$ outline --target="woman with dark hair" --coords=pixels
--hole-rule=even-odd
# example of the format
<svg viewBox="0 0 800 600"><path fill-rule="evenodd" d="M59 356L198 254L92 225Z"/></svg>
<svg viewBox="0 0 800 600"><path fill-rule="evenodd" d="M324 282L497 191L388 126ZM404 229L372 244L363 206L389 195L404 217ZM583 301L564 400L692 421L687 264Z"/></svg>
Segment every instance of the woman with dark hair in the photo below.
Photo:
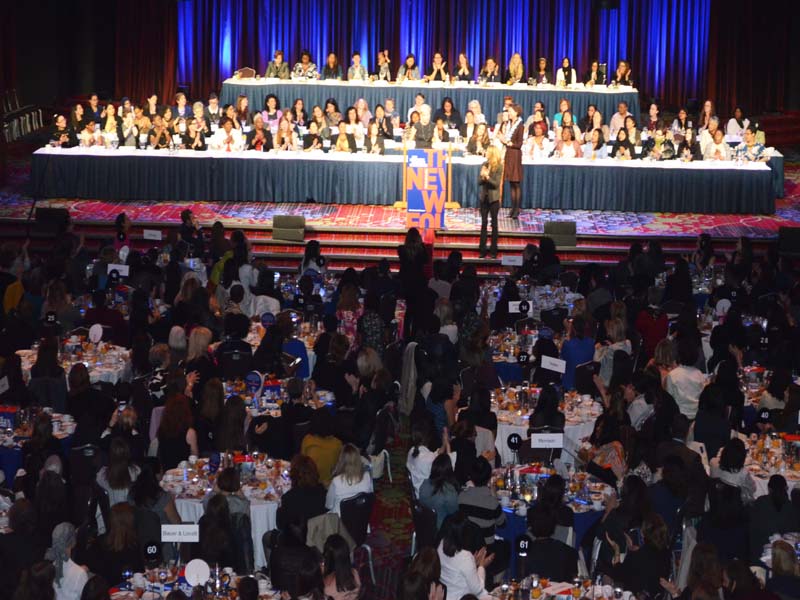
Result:
<svg viewBox="0 0 800 600"><path fill-rule="evenodd" d="M275 132L283 114L280 108L280 102L276 95L270 94L266 96L264 103L264 108L261 114L264 122L268 129Z"/></svg>
<svg viewBox="0 0 800 600"><path fill-rule="evenodd" d="M321 484L316 464L312 458L298 453L292 460L289 472L291 483L291 489L284 493L276 515L277 528L283 531L288 523L298 519L305 523L311 518L325 513L326 490Z"/></svg>
<svg viewBox="0 0 800 600"><path fill-rule="evenodd" d="M270 557L270 576L274 588L280 590L288 592L291 598L299 598L308 594L310 590L319 586L320 598L323 585L322 578L321 561L317 550L306 545L307 533L306 523L300 519L295 519L286 524L278 537L277 543ZM306 581L308 577L312 576L311 570L306 566L310 561L315 567L316 577L310 582L314 585L309 586Z"/></svg>
<svg viewBox="0 0 800 600"><path fill-rule="evenodd" d="M666 524L670 533L674 533L679 524L677 520L678 511L686 504L689 491L687 480L687 474L685 465L679 457L673 455L669 455L663 458L661 479L648 488L648 500L654 512L659 514Z"/></svg>
<svg viewBox="0 0 800 600"><path fill-rule="evenodd" d="M660 579L668 577L670 573L670 561L671 557L669 532L662 518L658 514L652 513L644 517L641 527L641 535L643 539L643 544L628 544L627 554L622 562L619 546L610 538L608 540L613 550L612 566L608 574L619 585L636 594L644 592L655 598L661 590L659 583Z"/></svg>
<svg viewBox="0 0 800 600"><path fill-rule="evenodd" d="M407 456L406 467L411 476L411 483L414 490L418 495L424 481L430 478L433 463L439 454L444 453L449 455L452 465L456 461L456 454L451 452L449 438L446 434L442 435L441 440L437 439L434 425L431 418L426 415L426 418L421 418L412 422L411 429L411 446Z"/></svg>
<svg viewBox="0 0 800 600"><path fill-rule="evenodd" d="M565 416L560 410L560 395L556 388L552 385L547 385L542 388L539 399L529 421L529 431L534 431L546 428L556 430L563 430L565 423Z"/></svg>
<svg viewBox="0 0 800 600"><path fill-rule="evenodd" d="M554 83L551 77L549 72L549 68L548 59L541 56L538 60L536 70L535 68L534 77L537 84L541 84Z"/></svg>
<svg viewBox="0 0 800 600"><path fill-rule="evenodd" d="M140 472L131 490L130 498L136 507L150 510L156 514L162 524L178 524L182 522L177 510L174 496L161 488L160 483L162 472L161 466L156 458L147 458L141 462Z"/></svg>
<svg viewBox="0 0 800 600"><path fill-rule="evenodd" d="M510 183L510 195L511 205L510 218L515 219L519 217L521 206L522 155L522 149L524 130L521 117L523 108L515 104L507 109L509 117L508 123L496 137L505 148L503 175L503 180Z"/></svg>
<svg viewBox="0 0 800 600"><path fill-rule="evenodd" d="M42 412L37 416L33 426L31 439L22 443L22 465L26 472L25 481L26 496L31 497L38 482L39 475L47 460L51 456L61 456L62 450L60 442L52 434L52 421L49 414Z"/></svg>
<svg viewBox="0 0 800 600"><path fill-rule="evenodd" d="M630 538L627 532L633 529L640 529L647 514L651 512L647 491L647 487L642 479L635 475L630 475L623 480L619 502L613 494L606 498L605 513L597 530L596 537L602 543L599 559L604 565L613 564L612 560L615 553L613 544L623 552L627 552Z"/></svg>
<svg viewBox="0 0 800 600"><path fill-rule="evenodd" d="M492 410L491 403L491 392L487 387L480 385L474 388L469 398L469 403L467 408L460 411L458 415L458 420L469 420L476 427L480 427L491 432L493 436L496 436L498 426L496 413Z"/></svg>
<svg viewBox="0 0 800 600"><path fill-rule="evenodd" d="M605 75L599 68L599 60L592 60L589 69L584 75L583 82L586 86L591 87L595 85L602 85L605 81Z"/></svg>
<svg viewBox="0 0 800 600"><path fill-rule="evenodd" d="M59 347L57 338L48 335L40 341L36 362L31 366L29 388L37 403L42 406L51 407L54 412L64 413L66 409L66 398L67 394L65 373L58 359Z"/></svg>
<svg viewBox="0 0 800 600"><path fill-rule="evenodd" d="M108 581L119 581L124 571L143 572L143 563L135 523L134 509L126 502L112 506L106 534L99 539L88 565L92 572L100 574Z"/></svg>
<svg viewBox="0 0 800 600"><path fill-rule="evenodd" d="M283 312L278 315L274 324L267 330L253 356L253 367L265 374L273 374L277 377L285 377L282 360L283 344L292 333L293 325L290 313Z"/></svg>
<svg viewBox="0 0 800 600"><path fill-rule="evenodd" d="M197 434L193 427L193 420L188 398L184 394L174 393L168 397L157 434L158 444L158 456L165 470L174 468L182 461L188 459L189 455L198 455Z"/></svg>
<svg viewBox="0 0 800 600"><path fill-rule="evenodd" d="M196 556L211 564L230 565L234 564L236 553L232 531L233 527L228 503L224 495L215 494L210 499L203 515L199 521L199 543Z"/></svg>
<svg viewBox="0 0 800 600"><path fill-rule="evenodd" d="M325 272L325 267L326 263L325 259L321 253L321 249L319 241L315 240L309 240L306 244L303 257L299 270L300 275L306 274L309 271L313 271L312 275L316 276Z"/></svg>
<svg viewBox="0 0 800 600"><path fill-rule="evenodd" d="M339 63L336 53L330 52L326 58L326 62L320 74L320 79L325 80L343 80L343 70Z"/></svg>
<svg viewBox="0 0 800 600"><path fill-rule="evenodd" d="M723 447L719 456L713 457L710 462L711 477L719 479L723 483L729 486L740 489L742 501L746 504L750 504L754 500L756 488L750 472L744 468L747 451L743 442L738 438L734 438L727 441Z"/></svg>
<svg viewBox="0 0 800 600"><path fill-rule="evenodd" d="M361 589L361 582L357 570L353 567L350 557L350 548L344 538L336 533L329 536L325 542L323 552L323 576L325 597L334 600L355 600L359 596Z"/></svg>
<svg viewBox="0 0 800 600"><path fill-rule="evenodd" d="M749 559L752 565L758 563L765 545L773 535L796 531L800 528L797 515L790 501L786 479L780 475L772 475L768 483L768 494L757 498L749 509L749 541L750 555Z"/></svg>
<svg viewBox="0 0 800 600"><path fill-rule="evenodd" d="M557 70L556 75L556 84L567 86L576 84L577 82L576 70L572 66L569 57L564 57L562 61L562 67Z"/></svg>
<svg viewBox="0 0 800 600"><path fill-rule="evenodd" d="M397 74L397 78L398 82L402 82L404 80L420 80L420 73L419 68L416 63L416 59L414 53L409 53L403 63L399 68Z"/></svg>
<svg viewBox="0 0 800 600"><path fill-rule="evenodd" d="M693 295L692 280L689 270L689 266L686 260L682 258L678 258L675 263L674 272L667 277L665 289L662 301L666 302L670 301L682 303L687 303L692 302Z"/></svg>
<svg viewBox="0 0 800 600"><path fill-rule="evenodd" d="M58 524L70 520L69 500L66 485L60 473L46 469L41 475L37 485L34 500L37 516L37 534L44 539L50 539L53 530Z"/></svg>
<svg viewBox="0 0 800 600"><path fill-rule="evenodd" d="M247 448L247 443L245 437L246 426L245 425L248 415L242 397L235 395L228 398L223 407L220 415L219 424L215 437L215 445L218 452L245 451Z"/></svg>
<svg viewBox="0 0 800 600"><path fill-rule="evenodd" d="M435 122L440 118L442 118L447 129L460 129L463 122L460 112L454 107L453 99L448 96L442 100L441 107L435 112L432 120Z"/></svg>
<svg viewBox="0 0 800 600"><path fill-rule="evenodd" d="M702 150L693 129L689 128L685 132L684 138L677 147L676 154L676 158L684 162L700 161L703 160Z"/></svg>
<svg viewBox="0 0 800 600"><path fill-rule="evenodd" d="M713 479L708 488L708 501L709 509L703 517L697 527L697 538L699 542L709 543L716 547L719 558L724 562L737 558L744 560L748 560L747 515L740 488L729 485L719 479Z"/></svg>
<svg viewBox="0 0 800 600"><path fill-rule="evenodd" d="M636 157L635 150L633 142L629 138L628 133L626 129L622 128L618 132L610 154L610 158L616 158L622 160L629 160Z"/></svg>
<svg viewBox="0 0 800 600"><path fill-rule="evenodd" d="M564 501L564 497L566 490L566 483L563 477L559 475L553 475L546 480L544 485L541 489L537 504L555 519L556 525L562 527L567 528L574 527L574 514L572 510ZM531 519L528 519L528 525L531 529Z"/></svg>
<svg viewBox="0 0 800 600"><path fill-rule="evenodd" d="M475 460L477 459L476 440L476 432L475 427L469 420L462 420L453 425L452 432L451 446L456 455L456 459L454 467L454 473L460 487L464 486L470 478Z"/></svg>
<svg viewBox="0 0 800 600"><path fill-rule="evenodd" d="M101 468L96 477L97 484L106 491L111 507L122 502L127 502L130 491L140 472L140 468L131 462L130 449L126 441L119 437L115 437L111 442L109 450L109 465Z"/></svg>
<svg viewBox="0 0 800 600"><path fill-rule="evenodd" d="M722 397L725 403L725 409L727 413L730 426L733 430L739 431L742 427L742 423L744 406L744 394L741 389L738 374L738 367L735 360L732 357L716 363L716 371L713 385L721 389ZM709 360L709 371L713 371L714 369ZM795 418L795 426L797 423L797 418Z"/></svg>
<svg viewBox="0 0 800 600"><path fill-rule="evenodd" d="M724 389L716 384L712 384L705 387L699 397L699 408L696 416L694 428L694 440L705 445L707 455L712 457L716 456L720 449L731 437L731 430L726 411Z"/></svg>
<svg viewBox="0 0 800 600"><path fill-rule="evenodd" d="M404 243L396 248L400 264L399 273L400 289L406 300L407 308L404 323L404 339L412 339L414 332L421 327L418 321L421 317L422 299L428 280L425 271L426 267L430 262L430 253L424 244L418 229L412 226L407 232Z"/></svg>
<svg viewBox="0 0 800 600"><path fill-rule="evenodd" d="M486 569L494 560L494 554L487 554L487 550L484 546L474 555L465 548L468 528L472 526L463 512L458 512L445 522L437 552L441 565L441 582L447 589L446 600L459 600L467 594L472 594L480 598L487 597L486 584Z"/></svg>
<svg viewBox="0 0 800 600"><path fill-rule="evenodd" d="M430 477L423 482L419 490L419 500L421 504L435 511L437 522L436 526L439 530L447 518L458 511L458 496L460 485L456 478L449 454L438 454L431 465Z"/></svg>

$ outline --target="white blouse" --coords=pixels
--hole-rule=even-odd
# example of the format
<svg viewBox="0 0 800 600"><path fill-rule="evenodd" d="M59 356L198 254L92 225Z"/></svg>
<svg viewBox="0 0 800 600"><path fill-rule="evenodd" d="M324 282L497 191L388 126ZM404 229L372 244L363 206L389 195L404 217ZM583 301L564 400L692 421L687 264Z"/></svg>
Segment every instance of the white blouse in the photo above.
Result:
<svg viewBox="0 0 800 600"><path fill-rule="evenodd" d="M373 489L372 479L369 473L365 472L359 482L351 484L346 481L344 475L338 475L333 478L328 489L326 499L326 509L340 516L340 505L342 501L352 498L361 493L371 493Z"/></svg>
<svg viewBox="0 0 800 600"><path fill-rule="evenodd" d="M459 600L467 594L473 594L481 600L491 598L485 587L485 571L484 567L476 565L475 557L467 550L461 550L451 557L444 553L442 543L438 548L438 553L441 565L440 579L442 584L447 586L446 600Z"/></svg>
<svg viewBox="0 0 800 600"><path fill-rule="evenodd" d="M748 118L743 119L743 127L740 127L738 123L735 118L731 118L728 122L726 126L726 134L733 136L741 136L744 134L744 130L751 124Z"/></svg>

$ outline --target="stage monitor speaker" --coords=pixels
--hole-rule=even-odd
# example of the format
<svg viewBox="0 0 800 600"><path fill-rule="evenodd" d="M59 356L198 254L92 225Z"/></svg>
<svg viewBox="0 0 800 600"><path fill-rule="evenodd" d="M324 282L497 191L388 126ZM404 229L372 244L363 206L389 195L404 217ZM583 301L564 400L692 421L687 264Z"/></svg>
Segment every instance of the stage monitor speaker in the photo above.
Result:
<svg viewBox="0 0 800 600"><path fill-rule="evenodd" d="M778 244L779 254L791 256L800 256L800 227L779 227Z"/></svg>
<svg viewBox="0 0 800 600"><path fill-rule="evenodd" d="M41 233L56 234L60 234L65 232L70 220L70 216L68 210L64 208L36 208L35 217L36 230Z"/></svg>
<svg viewBox="0 0 800 600"><path fill-rule="evenodd" d="M549 221L544 223L544 235L552 239L557 247L576 247L576 222L572 221Z"/></svg>
<svg viewBox="0 0 800 600"><path fill-rule="evenodd" d="M272 238L276 240L293 241L304 241L305 227L305 220L304 216L285 215L275 215L273 219L272 234Z"/></svg>
<svg viewBox="0 0 800 600"><path fill-rule="evenodd" d="M619 0L593 0L593 7L597 10L605 10L618 9L620 5Z"/></svg>

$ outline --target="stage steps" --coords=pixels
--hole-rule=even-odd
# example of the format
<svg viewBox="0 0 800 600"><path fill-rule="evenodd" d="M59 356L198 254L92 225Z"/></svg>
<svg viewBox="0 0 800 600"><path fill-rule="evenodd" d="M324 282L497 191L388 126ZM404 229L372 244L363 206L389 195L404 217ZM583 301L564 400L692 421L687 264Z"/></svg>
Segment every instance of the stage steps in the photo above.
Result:
<svg viewBox="0 0 800 600"><path fill-rule="evenodd" d="M396 247L404 241L405 231L369 231L320 229L306 231L306 241L314 239L319 241L332 271L339 271L352 267L359 270L386 258L394 271L398 268ZM502 233L499 237L499 255L497 259L480 258L477 250L479 239L477 232L438 232L434 248L434 259L445 259L452 250L461 251L465 263L474 263L482 276L499 276L509 271L501 262L500 257L511 254L519 255L527 243L536 243L538 236L518 233ZM590 263L613 265L626 256L632 237L578 236L576 247L558 248L562 264L575 268ZM265 260L271 267L281 271L296 271L303 253L304 243L273 240L270 226L252 226L246 229L254 255ZM73 231L78 235L84 234L86 247L94 254L103 242L113 238L114 229L106 223L76 223ZM694 238L659 237L668 262L691 253L695 246ZM167 226L138 222L131 232L132 248L142 251L152 247L155 243L143 239L142 228L158 228L166 235ZM19 222L0 222L0 239L24 239L27 234L27 227ZM38 234L32 226L30 249L31 253L46 253L52 246L52 238ZM714 240L717 253L729 253L734 249L735 240ZM754 241L755 252L765 252L767 242Z"/></svg>

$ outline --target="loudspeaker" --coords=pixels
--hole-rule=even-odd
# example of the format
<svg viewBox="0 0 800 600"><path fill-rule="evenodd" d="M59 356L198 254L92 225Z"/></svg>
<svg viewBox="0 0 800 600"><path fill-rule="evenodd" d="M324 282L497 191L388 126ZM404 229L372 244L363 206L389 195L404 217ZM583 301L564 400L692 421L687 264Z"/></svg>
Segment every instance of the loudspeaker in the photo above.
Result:
<svg viewBox="0 0 800 600"><path fill-rule="evenodd" d="M544 223L544 235L552 239L557 247L576 247L576 222L572 221L549 221Z"/></svg>
<svg viewBox="0 0 800 600"><path fill-rule="evenodd" d="M65 232L70 220L70 216L68 210L63 208L36 208L35 217L36 230L43 233L60 234Z"/></svg>
<svg viewBox="0 0 800 600"><path fill-rule="evenodd" d="M275 215L273 218L272 233L272 238L276 240L297 241L304 241L305 225L305 220L304 216L285 215Z"/></svg>
<svg viewBox="0 0 800 600"><path fill-rule="evenodd" d="M793 256L800 256L800 227L779 227L778 244L779 254Z"/></svg>

